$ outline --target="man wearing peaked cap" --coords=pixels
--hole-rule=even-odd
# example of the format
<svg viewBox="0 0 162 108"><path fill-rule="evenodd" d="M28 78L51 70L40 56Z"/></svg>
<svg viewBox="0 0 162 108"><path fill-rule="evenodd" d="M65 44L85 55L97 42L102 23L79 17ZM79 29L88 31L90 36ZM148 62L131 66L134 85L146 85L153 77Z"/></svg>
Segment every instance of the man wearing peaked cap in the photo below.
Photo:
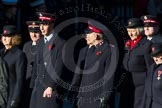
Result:
<svg viewBox="0 0 162 108"><path fill-rule="evenodd" d="M32 87L29 87L30 83L33 70L33 67L36 53L37 49L37 43L39 39L41 36L40 28L39 25L39 21L27 21L26 23L28 27L29 34L31 39L31 41L26 42L23 47L23 51L26 55L27 59L27 69L25 81L25 90L23 102L24 108L29 108L30 100L32 91Z"/></svg>
<svg viewBox="0 0 162 108"><path fill-rule="evenodd" d="M103 78L104 74L107 74L107 70L109 66L110 61L111 51L110 47L107 41L107 40L104 39L103 26L97 22L93 20L89 20L87 24L89 26L88 27L85 31L86 34L85 39L87 42L87 46L82 49L81 49L78 60L77 65L78 66L75 71L76 74L74 75L72 83L72 86L76 86L80 87L77 96L79 98L78 103L78 108L103 108L101 107L108 108L114 108L113 104L114 98L113 92L108 92L110 89L110 87L113 87L114 76L115 72L112 73L114 74L110 74L108 73L110 77L111 78L107 80L109 81L104 83L100 88L94 87L94 90L88 90L82 91L82 87L89 87L89 86L94 84L98 81ZM98 62L97 68L95 70L94 68L97 62ZM84 102L88 99L92 99L92 101L89 101L91 100ZM93 98L98 97L96 100Z"/></svg>
<svg viewBox="0 0 162 108"><path fill-rule="evenodd" d="M36 59L34 62L33 73L31 81L31 84L33 84L34 88L32 92L32 94L30 102L30 108L61 108L62 106L62 99L58 98L58 96L62 94L58 88L59 88L59 86L56 82L60 79L56 79L57 77L59 78L62 73L62 72L66 71L62 68L64 68L62 57L62 51L64 43L64 40L61 39L54 30L54 26L55 18L53 14L41 12L38 12L40 30L43 36L40 38L37 45L38 45L36 55Z"/></svg>
<svg viewBox="0 0 162 108"><path fill-rule="evenodd" d="M154 63L152 64L147 72L147 76L146 78L145 85L146 89L145 90L145 94L142 96L144 97L143 100L143 106L140 108L162 108L162 101L161 103L162 97L162 92L161 88L162 84L162 43L154 43L151 48L152 52L151 50L151 56L153 57L154 61Z"/></svg>
<svg viewBox="0 0 162 108"><path fill-rule="evenodd" d="M157 43L162 42L162 34L161 36L159 29L160 31L160 24L159 20L156 16L148 15L143 15L145 16L141 16L142 21L143 19L144 27L144 32L147 37L147 39L151 41L153 43Z"/></svg>

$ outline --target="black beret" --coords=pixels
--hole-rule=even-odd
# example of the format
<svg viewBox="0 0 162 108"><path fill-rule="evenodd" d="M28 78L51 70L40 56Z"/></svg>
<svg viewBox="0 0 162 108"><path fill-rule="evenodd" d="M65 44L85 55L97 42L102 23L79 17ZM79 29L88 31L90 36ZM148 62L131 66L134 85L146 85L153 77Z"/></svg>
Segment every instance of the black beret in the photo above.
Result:
<svg viewBox="0 0 162 108"><path fill-rule="evenodd" d="M125 27L130 28L134 28L143 26L143 23L141 19L139 18L132 18L128 19L128 25Z"/></svg>

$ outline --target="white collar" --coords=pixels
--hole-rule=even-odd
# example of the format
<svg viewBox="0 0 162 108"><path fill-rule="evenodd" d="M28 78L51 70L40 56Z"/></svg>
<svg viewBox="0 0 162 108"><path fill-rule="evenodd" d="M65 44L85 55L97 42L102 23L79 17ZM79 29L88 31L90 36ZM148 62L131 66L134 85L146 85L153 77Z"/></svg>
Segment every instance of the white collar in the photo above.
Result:
<svg viewBox="0 0 162 108"><path fill-rule="evenodd" d="M37 43L33 41L32 44L32 46L35 46L36 44Z"/></svg>
<svg viewBox="0 0 162 108"><path fill-rule="evenodd" d="M150 40L152 40L153 37L149 37L148 35L147 39Z"/></svg>
<svg viewBox="0 0 162 108"><path fill-rule="evenodd" d="M50 35L46 36L43 37L46 38L49 42L50 40L54 35L54 31L52 31Z"/></svg>

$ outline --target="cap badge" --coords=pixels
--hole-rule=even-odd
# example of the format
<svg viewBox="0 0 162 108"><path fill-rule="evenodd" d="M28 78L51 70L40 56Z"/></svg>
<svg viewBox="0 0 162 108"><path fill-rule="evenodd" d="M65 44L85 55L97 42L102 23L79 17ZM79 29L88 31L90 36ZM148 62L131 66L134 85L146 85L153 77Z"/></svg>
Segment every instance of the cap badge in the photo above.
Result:
<svg viewBox="0 0 162 108"><path fill-rule="evenodd" d="M127 23L129 23L129 26L132 22L131 21Z"/></svg>
<svg viewBox="0 0 162 108"><path fill-rule="evenodd" d="M3 33L3 34L7 34L8 32L8 30L4 30Z"/></svg>
<svg viewBox="0 0 162 108"><path fill-rule="evenodd" d="M147 20L147 16L144 16L144 19Z"/></svg>
<svg viewBox="0 0 162 108"><path fill-rule="evenodd" d="M32 22L32 25L36 25L36 23L34 22Z"/></svg>

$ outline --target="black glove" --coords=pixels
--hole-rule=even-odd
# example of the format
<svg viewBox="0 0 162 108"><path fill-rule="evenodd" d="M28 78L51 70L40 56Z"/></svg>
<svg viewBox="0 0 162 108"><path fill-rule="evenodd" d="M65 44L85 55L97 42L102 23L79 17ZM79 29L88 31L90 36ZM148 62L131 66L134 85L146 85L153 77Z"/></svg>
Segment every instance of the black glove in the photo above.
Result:
<svg viewBox="0 0 162 108"><path fill-rule="evenodd" d="M11 108L17 108L18 107L18 103L14 100L12 100L11 103Z"/></svg>

